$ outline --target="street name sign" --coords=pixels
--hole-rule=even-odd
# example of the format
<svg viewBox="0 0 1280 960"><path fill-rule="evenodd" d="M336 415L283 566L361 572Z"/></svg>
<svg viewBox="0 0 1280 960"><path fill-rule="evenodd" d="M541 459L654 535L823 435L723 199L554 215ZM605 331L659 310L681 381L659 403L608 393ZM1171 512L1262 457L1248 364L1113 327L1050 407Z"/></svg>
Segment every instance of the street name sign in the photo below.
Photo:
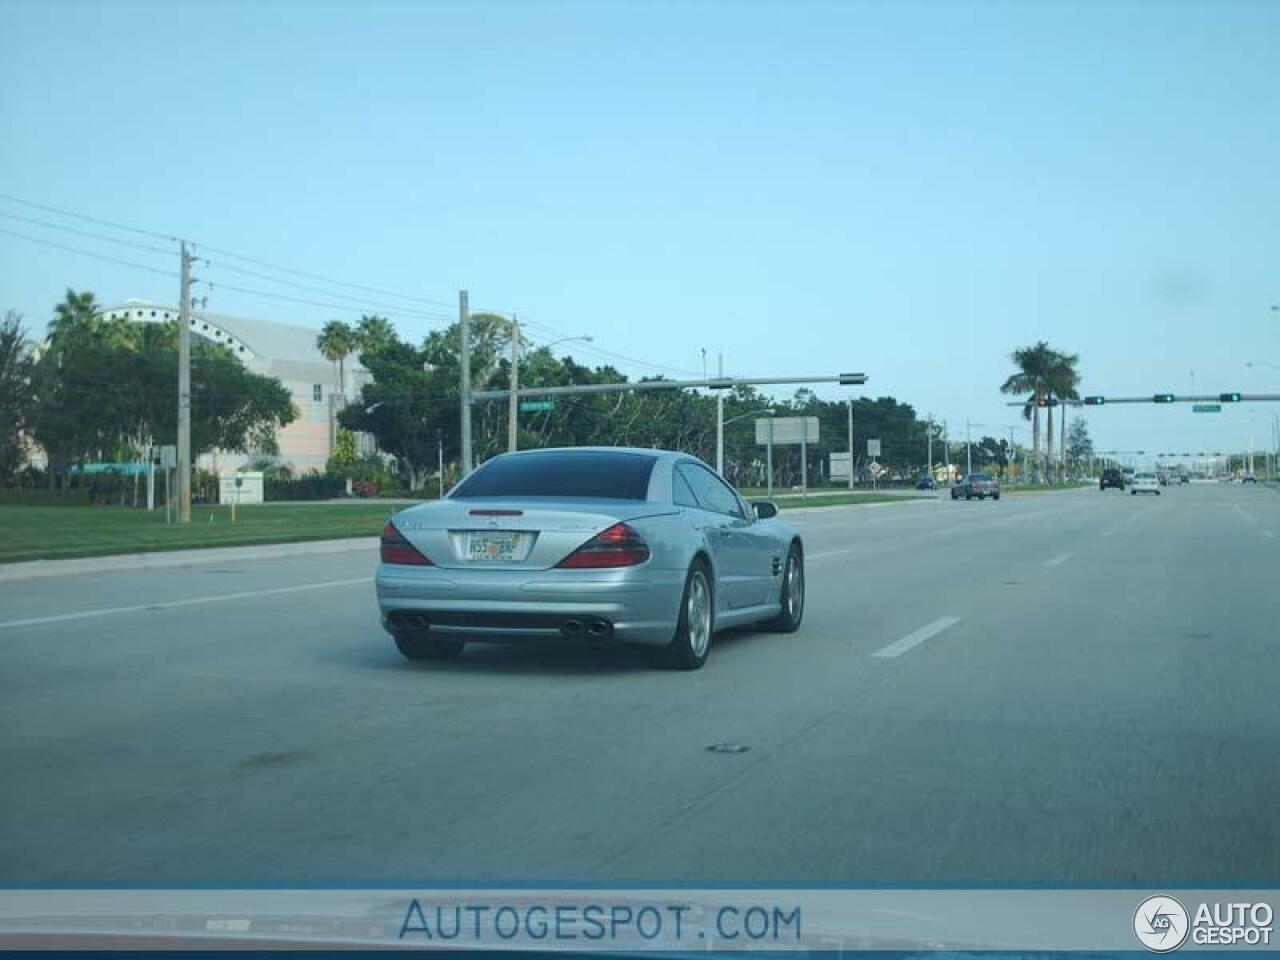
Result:
<svg viewBox="0 0 1280 960"><path fill-rule="evenodd" d="M1216 413L1221 412L1221 405L1218 403L1198 403L1193 405L1193 412L1198 413Z"/></svg>
<svg viewBox="0 0 1280 960"><path fill-rule="evenodd" d="M527 400L520 403L519 408L521 412L534 412L549 411L553 409L555 405L553 400Z"/></svg>

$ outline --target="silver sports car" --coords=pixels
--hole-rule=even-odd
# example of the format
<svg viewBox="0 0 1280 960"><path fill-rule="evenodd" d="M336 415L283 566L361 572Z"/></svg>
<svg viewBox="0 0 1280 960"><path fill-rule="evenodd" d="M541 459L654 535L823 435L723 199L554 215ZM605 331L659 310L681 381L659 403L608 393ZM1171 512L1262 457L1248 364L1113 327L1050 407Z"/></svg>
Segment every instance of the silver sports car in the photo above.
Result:
<svg viewBox="0 0 1280 960"><path fill-rule="evenodd" d="M617 640L667 647L673 665L694 670L706 662L712 635L719 629L759 622L784 633L799 629L804 609L803 543L797 533L775 518L778 508L765 501L750 506L704 462L685 454L625 448L563 448L500 455L481 466L444 499L397 513L383 530L376 588L383 624L404 656L414 660L456 657L467 641L502 641L534 637L580 637L598 641Z"/></svg>

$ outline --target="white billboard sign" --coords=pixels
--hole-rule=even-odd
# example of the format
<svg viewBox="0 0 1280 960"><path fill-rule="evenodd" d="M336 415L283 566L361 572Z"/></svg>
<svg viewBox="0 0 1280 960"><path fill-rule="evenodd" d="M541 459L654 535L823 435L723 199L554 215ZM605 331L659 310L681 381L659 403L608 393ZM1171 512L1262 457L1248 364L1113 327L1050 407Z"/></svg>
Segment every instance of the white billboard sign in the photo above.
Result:
<svg viewBox="0 0 1280 960"><path fill-rule="evenodd" d="M802 443L817 443L819 439L819 422L817 417L763 418L754 420L757 445L798 445Z"/></svg>

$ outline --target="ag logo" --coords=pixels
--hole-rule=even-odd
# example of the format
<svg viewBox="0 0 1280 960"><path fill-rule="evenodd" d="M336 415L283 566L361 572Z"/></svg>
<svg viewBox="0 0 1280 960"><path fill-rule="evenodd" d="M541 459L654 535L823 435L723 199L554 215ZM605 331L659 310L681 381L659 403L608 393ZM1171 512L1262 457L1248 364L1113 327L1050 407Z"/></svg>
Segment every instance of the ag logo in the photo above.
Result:
<svg viewBox="0 0 1280 960"><path fill-rule="evenodd" d="M1133 919L1134 933L1141 944L1149 950L1162 953L1178 949L1185 941L1189 931L1189 916L1184 906L1175 898L1163 895L1147 898L1138 906Z"/></svg>

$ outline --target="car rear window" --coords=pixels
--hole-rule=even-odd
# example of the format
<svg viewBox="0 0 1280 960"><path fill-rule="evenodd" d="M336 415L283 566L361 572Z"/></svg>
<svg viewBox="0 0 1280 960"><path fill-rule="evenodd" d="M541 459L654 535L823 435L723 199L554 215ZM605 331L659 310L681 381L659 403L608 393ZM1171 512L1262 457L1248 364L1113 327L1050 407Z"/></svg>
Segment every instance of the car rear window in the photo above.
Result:
<svg viewBox="0 0 1280 960"><path fill-rule="evenodd" d="M973 474L970 479L977 482L987 482L991 480L991 476L984 474Z"/></svg>
<svg viewBox="0 0 1280 960"><path fill-rule="evenodd" d="M460 484L450 496L456 498L501 497L555 497L642 500L647 498L649 481L656 458L640 454L600 451L548 451L499 457L486 463Z"/></svg>

